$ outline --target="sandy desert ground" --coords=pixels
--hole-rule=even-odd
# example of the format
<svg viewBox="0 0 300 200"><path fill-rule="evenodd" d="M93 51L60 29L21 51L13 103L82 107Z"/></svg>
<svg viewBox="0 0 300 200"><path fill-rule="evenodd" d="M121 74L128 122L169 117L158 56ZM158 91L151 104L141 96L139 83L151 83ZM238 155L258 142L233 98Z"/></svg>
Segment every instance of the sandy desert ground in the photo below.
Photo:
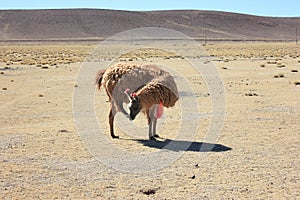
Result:
<svg viewBox="0 0 300 200"><path fill-rule="evenodd" d="M87 148L75 127L72 104L73 91L81 87L76 81L77 73L85 59L93 50L97 44L80 43L76 44L27 43L19 44L1 44L0 49L0 131L0 199L183 199L300 199L300 159L299 155L300 139L300 47L293 43L210 43L203 46L211 57L208 62L216 66L223 80L226 98L226 112L223 129L215 141L206 140L210 126L212 113L211 96L202 77L189 66L184 58L158 49L144 50L123 55L118 61L156 63L165 65L181 73L194 91L201 118L192 139L193 143L188 149L176 151L169 149L178 159L161 169L143 173L126 172L117 170L97 160ZM176 134L180 127L180 110L178 105L165 111L164 122L160 124L160 134L162 138L157 141L147 141L147 134L137 135L115 128L121 139L117 140L110 139L107 118L109 104L104 90L99 92L95 90L95 108L98 122L110 146L116 147L122 151L144 155L157 152L171 140L176 142ZM99 59L111 61L115 56L113 48L100 50ZM147 130L145 117L141 114L135 123L142 130ZM217 144L209 151L200 151L200 146L206 143ZM184 91L180 91L181 99L189 100L189 95L185 95ZM198 52L190 52L196 58ZM174 48L179 48L175 43Z"/></svg>

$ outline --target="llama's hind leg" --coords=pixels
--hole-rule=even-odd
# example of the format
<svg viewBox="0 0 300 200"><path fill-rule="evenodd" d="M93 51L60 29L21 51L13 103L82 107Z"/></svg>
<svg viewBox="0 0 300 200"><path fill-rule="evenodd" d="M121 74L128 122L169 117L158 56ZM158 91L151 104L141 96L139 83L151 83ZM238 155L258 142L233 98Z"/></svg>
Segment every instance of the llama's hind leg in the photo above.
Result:
<svg viewBox="0 0 300 200"><path fill-rule="evenodd" d="M155 138L153 136L153 120L152 122L153 116L152 118L150 111L149 113L149 109L146 113L148 122L148 126L149 130L148 131L149 139L151 140L155 140Z"/></svg>
<svg viewBox="0 0 300 200"><path fill-rule="evenodd" d="M153 122L154 121L150 120L149 127L149 139L151 140L155 140L155 137L153 133Z"/></svg>
<svg viewBox="0 0 300 200"><path fill-rule="evenodd" d="M153 128L153 132L152 133L154 138L159 138L159 136L160 135L156 134L156 132L157 118L155 117L153 117L152 122L153 120L152 124Z"/></svg>

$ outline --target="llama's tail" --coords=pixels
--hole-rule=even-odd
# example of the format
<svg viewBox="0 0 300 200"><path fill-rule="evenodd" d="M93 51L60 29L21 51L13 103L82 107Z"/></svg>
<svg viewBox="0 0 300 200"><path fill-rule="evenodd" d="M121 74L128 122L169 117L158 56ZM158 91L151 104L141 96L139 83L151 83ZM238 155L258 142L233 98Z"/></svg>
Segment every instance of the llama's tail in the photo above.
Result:
<svg viewBox="0 0 300 200"><path fill-rule="evenodd" d="M95 80L95 84L97 85L99 90L100 90L101 84L103 77L104 72L105 74L105 70L99 70L97 73Z"/></svg>

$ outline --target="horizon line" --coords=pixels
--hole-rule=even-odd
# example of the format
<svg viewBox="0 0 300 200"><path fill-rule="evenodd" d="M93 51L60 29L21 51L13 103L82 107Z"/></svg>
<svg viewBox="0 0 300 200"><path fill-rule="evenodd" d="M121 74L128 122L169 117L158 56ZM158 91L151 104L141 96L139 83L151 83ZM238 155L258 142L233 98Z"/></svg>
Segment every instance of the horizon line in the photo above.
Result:
<svg viewBox="0 0 300 200"><path fill-rule="evenodd" d="M216 12L220 12L237 14L248 15L261 17L265 17L284 18L300 18L300 16L296 16L278 15L269 15L257 14L241 12L234 11L214 10L191 9L180 9L176 8L172 9L165 9L147 10L143 10L127 9L105 8L92 8L84 7L80 8L74 7L75 8L69 7L71 8L1 8L0 11L26 11L45 10L102 10L115 11L134 12L159 12L178 11L199 11Z"/></svg>

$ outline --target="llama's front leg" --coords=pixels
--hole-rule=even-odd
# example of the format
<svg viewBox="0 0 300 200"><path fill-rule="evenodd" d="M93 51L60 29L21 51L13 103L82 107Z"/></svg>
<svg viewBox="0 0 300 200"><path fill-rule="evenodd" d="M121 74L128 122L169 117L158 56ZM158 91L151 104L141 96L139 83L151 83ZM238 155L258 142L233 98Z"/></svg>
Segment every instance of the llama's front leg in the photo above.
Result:
<svg viewBox="0 0 300 200"><path fill-rule="evenodd" d="M114 117L116 112L114 107L112 104L111 107L109 114L109 118L110 132L112 138L119 138L119 136L116 136L114 133L114 125L113 127L114 121Z"/></svg>

